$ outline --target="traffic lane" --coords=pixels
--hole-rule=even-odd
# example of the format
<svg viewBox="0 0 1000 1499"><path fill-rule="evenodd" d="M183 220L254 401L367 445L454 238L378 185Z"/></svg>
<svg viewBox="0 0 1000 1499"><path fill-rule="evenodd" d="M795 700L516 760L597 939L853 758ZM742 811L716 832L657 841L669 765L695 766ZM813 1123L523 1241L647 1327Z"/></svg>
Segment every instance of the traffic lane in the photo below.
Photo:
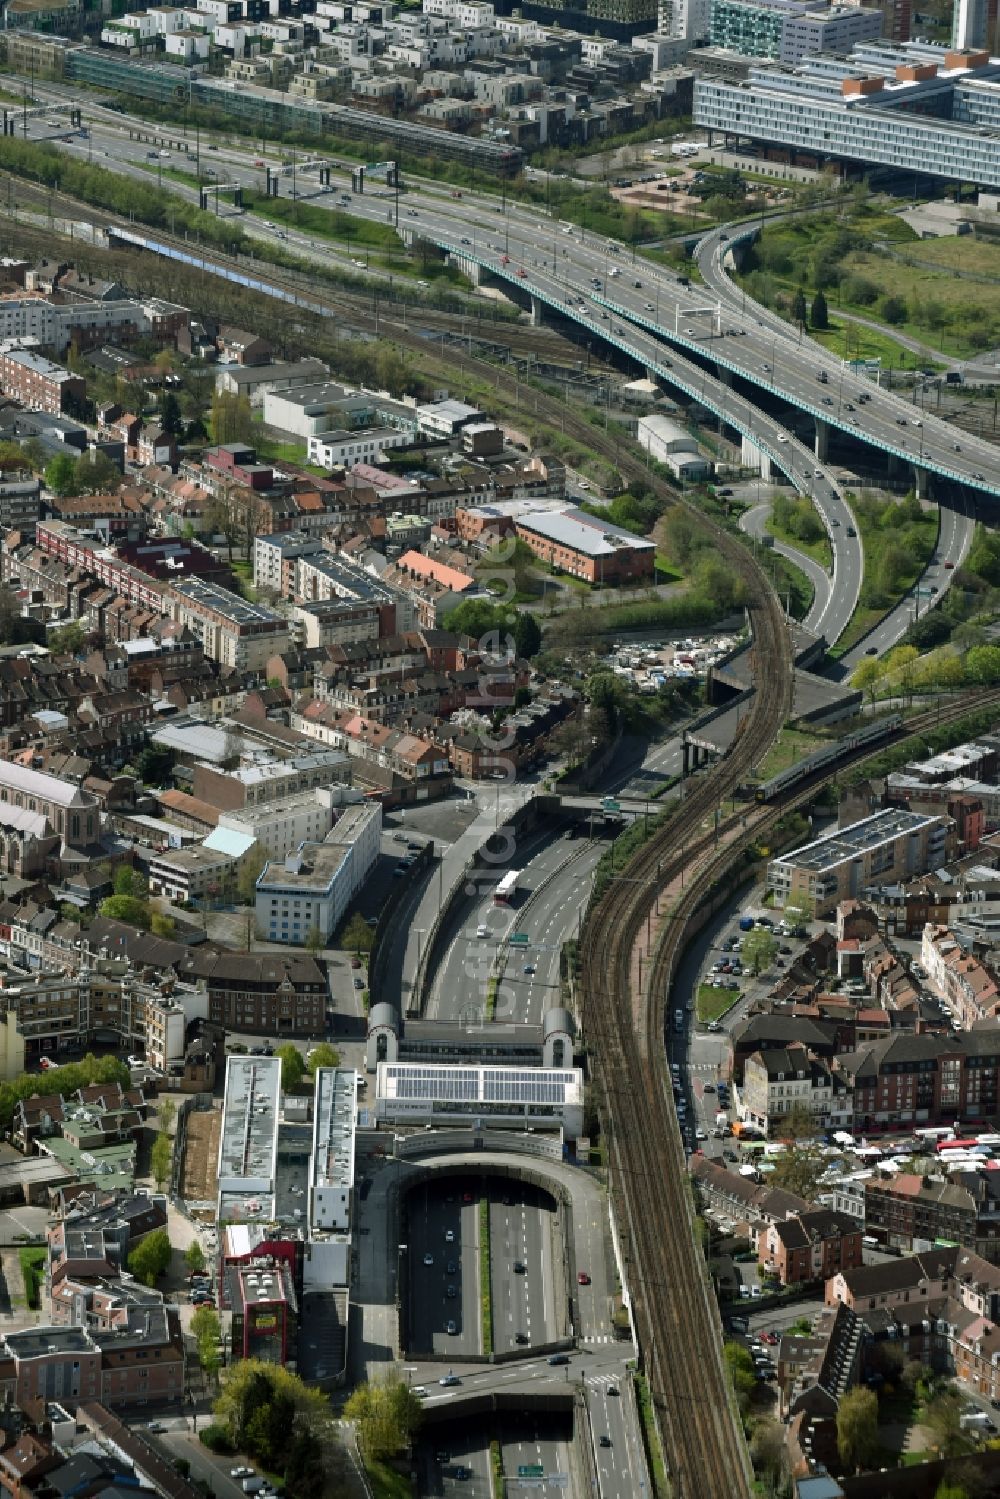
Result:
<svg viewBox="0 0 1000 1499"><path fill-rule="evenodd" d="M554 1294L552 1282L553 1203L542 1195L526 1190L522 1193L513 1191L491 1196L489 1208L494 1344L497 1351L512 1351L518 1347L547 1343L554 1338Z"/></svg>
<svg viewBox="0 0 1000 1499"><path fill-rule="evenodd" d="M454 930L434 978L427 1007L428 1017L457 1018L471 1006L485 1010L490 982L500 948L518 924L518 907L495 906L492 881L456 914ZM554 872L574 847L574 843L557 829L546 828L522 842L507 867L516 869L515 859L527 856L517 900L522 905L539 885Z"/></svg>
<svg viewBox="0 0 1000 1499"><path fill-rule="evenodd" d="M555 1416L544 1418L529 1412L519 1419L505 1416L500 1426L500 1442L504 1473L509 1482L522 1475L537 1480L530 1485L534 1493L565 1496L567 1478L562 1483L545 1481L569 1473L569 1455L566 1443L571 1437L571 1430L563 1440L551 1433L567 1426L565 1419Z"/></svg>
<svg viewBox="0 0 1000 1499"><path fill-rule="evenodd" d="M409 1302L410 1348L414 1353L433 1352L447 1359L481 1352L479 1302L478 1253L474 1213L452 1193L444 1194L426 1184L414 1189L407 1197L407 1218L410 1295ZM454 1326L455 1332L448 1332L449 1323Z"/></svg>
<svg viewBox="0 0 1000 1499"><path fill-rule="evenodd" d="M478 1436L474 1428L463 1423L461 1427L428 1436L419 1446L416 1455L418 1494L430 1496L461 1494L467 1499L491 1499L490 1461L488 1439L484 1433Z"/></svg>
<svg viewBox="0 0 1000 1499"><path fill-rule="evenodd" d="M622 1383L617 1377L608 1375L584 1381L590 1431L601 1499L631 1499L642 1492L645 1480L641 1441L637 1440L639 1432L630 1430L627 1415L632 1380ZM607 1439L608 1446L602 1444L602 1437Z"/></svg>
<svg viewBox="0 0 1000 1499"><path fill-rule="evenodd" d="M814 600L802 623L806 629L813 630L815 625L820 624L828 611L832 595L830 575L815 560L804 553L772 537L773 550L790 561L806 574L814 588ZM759 539L767 535L765 523L771 509L770 503L758 505L743 513L738 523L741 530Z"/></svg>
<svg viewBox="0 0 1000 1499"><path fill-rule="evenodd" d="M498 997L496 1015L498 1019L510 1018L530 1024L540 1024L546 1010L561 1002L560 960L563 944L578 932L590 895L590 879L606 848L604 843L595 843L582 853L576 843L577 855L563 872L556 873L529 910L525 922L514 921L518 932L527 932L528 944L508 951L508 964ZM511 1014L501 1012L501 996L511 1003ZM521 971L514 973L510 982L511 966ZM525 959L512 964L511 959Z"/></svg>

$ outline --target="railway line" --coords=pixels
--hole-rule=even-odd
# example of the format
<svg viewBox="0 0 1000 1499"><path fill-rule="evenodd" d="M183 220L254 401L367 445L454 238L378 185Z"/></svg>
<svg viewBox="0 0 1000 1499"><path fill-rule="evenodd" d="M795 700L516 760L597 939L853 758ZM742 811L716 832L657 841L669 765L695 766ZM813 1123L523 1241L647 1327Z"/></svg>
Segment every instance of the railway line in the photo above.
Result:
<svg viewBox="0 0 1000 1499"><path fill-rule="evenodd" d="M232 255L212 247L196 248L203 262L216 262L222 271L246 274L267 282L292 297L305 298L339 319L339 326L348 332L353 325L360 332L404 332L418 330L458 337L470 347L478 343L509 349L510 355L562 362L587 359L592 369L611 369L598 350L582 346L552 327L532 327L494 315L481 299L466 309L453 311L435 308L417 295L407 300L408 280L403 276L391 286L363 292L340 288L312 277L308 272L279 267L249 256ZM19 178L7 176L7 188L16 187L16 205L48 214L56 210L83 215L97 227L106 230L124 229L145 233L181 253L191 254L195 247L192 242L168 231L130 224L119 216ZM143 291L161 293L163 262L149 258L160 272ZM34 224L18 224L23 235L35 234L49 244L52 238ZM78 240L75 254L83 262L92 246ZM0 202L9 201L0 177ZM209 264L203 267L211 275Z"/></svg>
<svg viewBox="0 0 1000 1499"><path fill-rule="evenodd" d="M583 955L584 1023L603 1097L612 1185L631 1284L640 1344L677 1499L735 1499L750 1492L749 1461L721 1356L721 1328L712 1290L694 1236L683 1147L673 1104L664 1043L669 989L690 921L712 883L722 878L736 857L778 819L808 799L817 786L844 767L819 766L813 779L790 788L770 802L736 812L706 831L704 826L766 739L775 711L784 708L778 669L765 671L746 729L718 769L697 788L670 822L638 852L592 913L585 928ZM893 738L922 733L960 718L975 708L1000 706L1000 689L987 689L910 720ZM756 651L775 640L769 609L764 604L754 611ZM654 902L658 921L652 960L635 980L635 955L648 950ZM673 904L659 917L659 895L674 886ZM858 744L846 763L872 755L871 745Z"/></svg>

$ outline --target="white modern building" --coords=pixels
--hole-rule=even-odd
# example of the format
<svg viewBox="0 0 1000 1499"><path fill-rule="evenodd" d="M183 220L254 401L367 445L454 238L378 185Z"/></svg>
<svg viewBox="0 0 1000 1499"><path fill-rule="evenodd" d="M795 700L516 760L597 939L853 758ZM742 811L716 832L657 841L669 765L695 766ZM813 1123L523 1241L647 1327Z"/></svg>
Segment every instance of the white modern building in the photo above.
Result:
<svg viewBox="0 0 1000 1499"><path fill-rule="evenodd" d="M664 415L652 414L639 418L637 430L639 444L657 461L669 467L675 476L694 481L706 477L711 471L711 465L699 451L696 440L688 430L679 423Z"/></svg>
<svg viewBox="0 0 1000 1499"><path fill-rule="evenodd" d="M330 786L318 786L297 796L220 814L218 827L252 836L268 859L283 861L303 843L323 842L331 831L340 809L361 798L361 793L345 785L337 784Z"/></svg>
<svg viewBox="0 0 1000 1499"><path fill-rule="evenodd" d="M528 1068L471 1064L378 1062L376 1082L376 1117L379 1122L423 1127L472 1125L487 1128L515 1128L525 1130L561 1130L569 1141L583 1133L584 1083L581 1069Z"/></svg>
<svg viewBox="0 0 1000 1499"><path fill-rule="evenodd" d="M269 860L258 880L256 890L256 919L259 932L270 941L304 946L316 932L325 944L342 921L354 897L371 871L379 851L381 827L381 803L368 802L348 808L323 843L304 843L283 861Z"/></svg>
<svg viewBox="0 0 1000 1499"><path fill-rule="evenodd" d="M276 1212L276 1185L281 1063L277 1057L230 1055L227 1062L219 1156L217 1222L262 1223L273 1222Z"/></svg>
<svg viewBox="0 0 1000 1499"><path fill-rule="evenodd" d="M704 75L695 82L693 121L717 141L777 145L835 161L881 166L991 189L1000 188L1000 60L983 53L918 44L881 41L862 43L847 57L809 56L796 66L751 65L746 81L734 82Z"/></svg>
<svg viewBox="0 0 1000 1499"><path fill-rule="evenodd" d="M377 463L385 451L409 445L413 441L410 434L388 426L367 429L328 431L308 438L308 461L326 468L343 467L349 469L360 463Z"/></svg>
<svg viewBox="0 0 1000 1499"><path fill-rule="evenodd" d="M352 1068L320 1068L316 1072L313 1116L313 1138L309 1169L309 1225L312 1233L347 1233L350 1227L354 1169L357 1075Z"/></svg>

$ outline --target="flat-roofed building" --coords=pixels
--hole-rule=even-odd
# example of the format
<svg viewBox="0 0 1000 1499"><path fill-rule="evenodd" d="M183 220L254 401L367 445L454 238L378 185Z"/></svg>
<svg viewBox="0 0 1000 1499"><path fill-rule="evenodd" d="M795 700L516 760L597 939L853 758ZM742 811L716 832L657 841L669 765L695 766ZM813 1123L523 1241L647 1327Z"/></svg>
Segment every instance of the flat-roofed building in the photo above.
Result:
<svg viewBox="0 0 1000 1499"><path fill-rule="evenodd" d="M562 1131L567 1139L576 1139L583 1131L584 1082L581 1069L529 1068L467 1064L399 1063L378 1062L376 1085L376 1119L391 1124L474 1126Z"/></svg>
<svg viewBox="0 0 1000 1499"><path fill-rule="evenodd" d="M354 1180L355 1133L357 1074L352 1068L319 1068L316 1073L313 1118L313 1138L309 1172L309 1225L312 1233L348 1233L351 1219L351 1197Z"/></svg>
<svg viewBox="0 0 1000 1499"><path fill-rule="evenodd" d="M189 628L202 643L205 655L220 664L241 670L261 670L270 656L287 652L291 643L288 621L265 606L250 602L213 583L197 578L187 578L172 585L175 618Z"/></svg>
<svg viewBox="0 0 1000 1499"><path fill-rule="evenodd" d="M774 892L776 904L800 906L816 917L832 914L840 901L861 896L867 888L914 877L945 864L954 852L955 836L953 819L889 808L773 859L768 866L767 885Z"/></svg>
<svg viewBox="0 0 1000 1499"><path fill-rule="evenodd" d="M562 511L535 510L515 517L515 532L539 558L558 570L592 583L615 583L653 576L655 544L582 511L571 509Z"/></svg>
<svg viewBox="0 0 1000 1499"><path fill-rule="evenodd" d="M275 1221L278 1130L281 1087L281 1063L278 1058L229 1055L227 1063L218 1167L218 1223L266 1223Z"/></svg>
<svg viewBox="0 0 1000 1499"><path fill-rule="evenodd" d="M328 941L341 922L354 895L360 889L378 856L381 826L381 805L375 801L348 808L323 843L304 843L283 861L268 861L256 884L256 912L258 928L269 941L304 945L315 931Z"/></svg>

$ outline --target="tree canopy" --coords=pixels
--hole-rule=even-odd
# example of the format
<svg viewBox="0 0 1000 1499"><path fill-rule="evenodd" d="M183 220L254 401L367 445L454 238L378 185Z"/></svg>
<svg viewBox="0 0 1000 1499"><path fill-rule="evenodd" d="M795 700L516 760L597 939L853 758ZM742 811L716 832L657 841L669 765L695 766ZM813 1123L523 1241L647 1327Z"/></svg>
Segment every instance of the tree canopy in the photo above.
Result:
<svg viewBox="0 0 1000 1499"><path fill-rule="evenodd" d="M278 1047L275 1053L281 1064L281 1086L283 1091L290 1092L294 1090L302 1080L306 1072L306 1063L303 1055L293 1043L289 1042Z"/></svg>
<svg viewBox="0 0 1000 1499"><path fill-rule="evenodd" d="M422 1415L420 1401L405 1384L398 1380L388 1380L383 1383L358 1385L344 1407L345 1416L355 1424L360 1450L368 1461L376 1461L393 1456L407 1447L419 1425Z"/></svg>
<svg viewBox="0 0 1000 1499"><path fill-rule="evenodd" d="M878 1402L874 1391L863 1387L859 1387L849 1391L841 1398L837 1413L837 1434L838 1452L846 1469L860 1471L871 1466L878 1452Z"/></svg>
<svg viewBox="0 0 1000 1499"><path fill-rule="evenodd" d="M99 1058L88 1052L82 1060L49 1070L45 1075L44 1082L37 1074L25 1073L14 1079L0 1083L0 1132L11 1129L16 1103L37 1094L43 1089L45 1093L58 1093L66 1096L95 1083L120 1082L124 1088L131 1082L128 1066L119 1057L110 1055Z"/></svg>
<svg viewBox="0 0 1000 1499"><path fill-rule="evenodd" d="M171 1247L166 1229L158 1229L147 1235L131 1250L128 1259L128 1269L147 1286L152 1287L169 1266L171 1257Z"/></svg>

